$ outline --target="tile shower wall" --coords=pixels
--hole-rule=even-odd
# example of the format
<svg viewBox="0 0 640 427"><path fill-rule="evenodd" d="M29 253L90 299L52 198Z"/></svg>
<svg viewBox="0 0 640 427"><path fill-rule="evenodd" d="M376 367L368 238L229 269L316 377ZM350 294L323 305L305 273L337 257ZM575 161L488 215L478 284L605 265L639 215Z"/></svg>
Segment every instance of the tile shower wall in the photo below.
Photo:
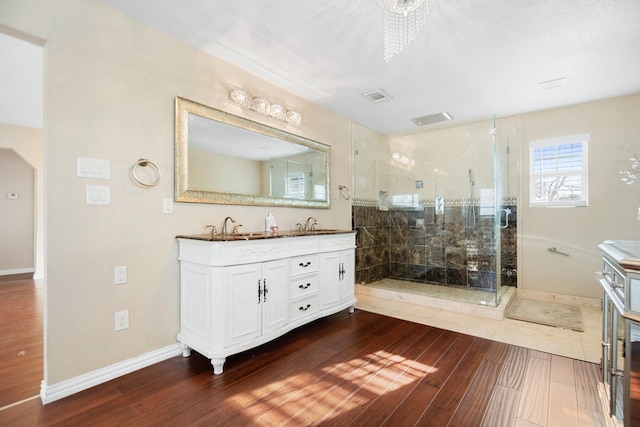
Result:
<svg viewBox="0 0 640 427"><path fill-rule="evenodd" d="M390 265L389 212L384 211L380 211L375 203L371 203L367 205L352 206L352 215L353 229L357 231L356 238L356 283L370 283L390 276Z"/></svg>
<svg viewBox="0 0 640 427"><path fill-rule="evenodd" d="M494 259L493 216L480 215L478 207L473 208L463 201L445 206L443 214L436 215L434 206L425 206L422 211L392 209L388 211L381 211L371 203L360 202L353 206L353 227L357 232L356 267L356 283L369 283L387 277L446 285L458 285L493 290L495 279ZM501 265L502 285L517 286L517 261L516 242L517 228L515 203L504 206L511 209L508 228L502 229L501 254Z"/></svg>

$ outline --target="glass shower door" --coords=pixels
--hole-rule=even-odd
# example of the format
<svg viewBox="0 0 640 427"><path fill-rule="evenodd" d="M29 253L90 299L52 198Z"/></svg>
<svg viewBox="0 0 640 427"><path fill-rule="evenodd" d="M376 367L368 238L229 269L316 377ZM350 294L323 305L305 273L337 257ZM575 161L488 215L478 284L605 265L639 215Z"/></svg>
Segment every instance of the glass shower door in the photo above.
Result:
<svg viewBox="0 0 640 427"><path fill-rule="evenodd" d="M512 174L511 167L513 163L509 158L513 156L512 149L512 144L516 149L518 144L514 144L518 134L518 121L505 121L498 125L494 117L494 127L491 131L493 140L494 202L495 215L494 220L495 264L495 306L498 306L507 286L515 284L515 276L517 272L516 247L516 209L515 198L510 197L512 189Z"/></svg>
<svg viewBox="0 0 640 427"><path fill-rule="evenodd" d="M517 158L517 119L502 119L498 122L491 120L406 134L354 138L354 180L353 225L357 233L359 257L356 267L357 283L367 284L389 279L383 285L404 286L405 292L422 293L431 292L439 298L452 299L483 305L496 306L501 298L503 285L515 285L516 262L515 249L515 205L512 191L518 191L516 169L508 162Z"/></svg>

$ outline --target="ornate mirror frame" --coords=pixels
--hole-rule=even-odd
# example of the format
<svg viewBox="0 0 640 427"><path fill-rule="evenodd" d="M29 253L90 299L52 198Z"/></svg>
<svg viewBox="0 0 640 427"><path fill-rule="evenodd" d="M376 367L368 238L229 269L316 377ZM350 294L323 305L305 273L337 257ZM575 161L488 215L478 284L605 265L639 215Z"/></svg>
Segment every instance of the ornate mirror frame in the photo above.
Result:
<svg viewBox="0 0 640 427"><path fill-rule="evenodd" d="M175 201L182 202L238 205L307 208L330 208L330 146L262 124L201 104L176 96L175 105ZM189 114L200 116L267 136L309 148L325 154L326 200L311 200L231 193L201 190L189 188L189 167L188 162L189 140Z"/></svg>

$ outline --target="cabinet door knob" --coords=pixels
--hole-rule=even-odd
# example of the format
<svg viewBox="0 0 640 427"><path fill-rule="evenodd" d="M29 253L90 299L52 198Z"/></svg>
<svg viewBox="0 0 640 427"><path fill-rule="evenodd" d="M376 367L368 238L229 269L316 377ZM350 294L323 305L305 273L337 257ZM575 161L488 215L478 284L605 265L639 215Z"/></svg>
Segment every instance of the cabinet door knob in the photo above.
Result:
<svg viewBox="0 0 640 427"><path fill-rule="evenodd" d="M299 263L299 266L305 268L311 265L311 262L309 261L305 263Z"/></svg>
<svg viewBox="0 0 640 427"><path fill-rule="evenodd" d="M300 284L299 287L301 289L306 289L310 287L311 285L311 283L307 283L306 285Z"/></svg>
<svg viewBox="0 0 640 427"><path fill-rule="evenodd" d="M262 293L261 284L261 280L259 280L258 283L258 304L260 304L261 300Z"/></svg>
<svg viewBox="0 0 640 427"><path fill-rule="evenodd" d="M307 304L306 307L299 307L299 311L306 311L312 306L309 304Z"/></svg>

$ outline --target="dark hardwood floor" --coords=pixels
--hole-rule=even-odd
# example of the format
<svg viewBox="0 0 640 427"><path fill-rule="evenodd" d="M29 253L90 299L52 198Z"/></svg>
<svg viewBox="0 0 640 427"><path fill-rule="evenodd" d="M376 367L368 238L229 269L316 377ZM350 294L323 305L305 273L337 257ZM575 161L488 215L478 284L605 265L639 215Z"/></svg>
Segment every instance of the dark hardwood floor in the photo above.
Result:
<svg viewBox="0 0 640 427"><path fill-rule="evenodd" d="M43 319L42 315L43 295L43 288L37 287L35 281L31 280L0 281L0 408L33 396L39 393L41 380L43 379Z"/></svg>
<svg viewBox="0 0 640 427"><path fill-rule="evenodd" d="M521 402L537 402L535 393L526 396L527 389L539 390L537 376L544 385L544 369L533 370L533 381L526 376L527 366L552 366L550 355L484 339L357 310L352 316L345 311L302 327L266 345L228 358L223 375L214 375L209 361L195 352L188 358L176 357L50 404L43 406L38 398L0 410L0 426L176 426L180 425L227 426L265 425L390 426L422 425L445 426L513 426L518 416L527 420L527 412L537 416L541 405L526 408ZM562 358L569 370L586 379L583 383L575 382L583 406L596 413L597 400L589 390L597 381L597 368L594 364Z"/></svg>

